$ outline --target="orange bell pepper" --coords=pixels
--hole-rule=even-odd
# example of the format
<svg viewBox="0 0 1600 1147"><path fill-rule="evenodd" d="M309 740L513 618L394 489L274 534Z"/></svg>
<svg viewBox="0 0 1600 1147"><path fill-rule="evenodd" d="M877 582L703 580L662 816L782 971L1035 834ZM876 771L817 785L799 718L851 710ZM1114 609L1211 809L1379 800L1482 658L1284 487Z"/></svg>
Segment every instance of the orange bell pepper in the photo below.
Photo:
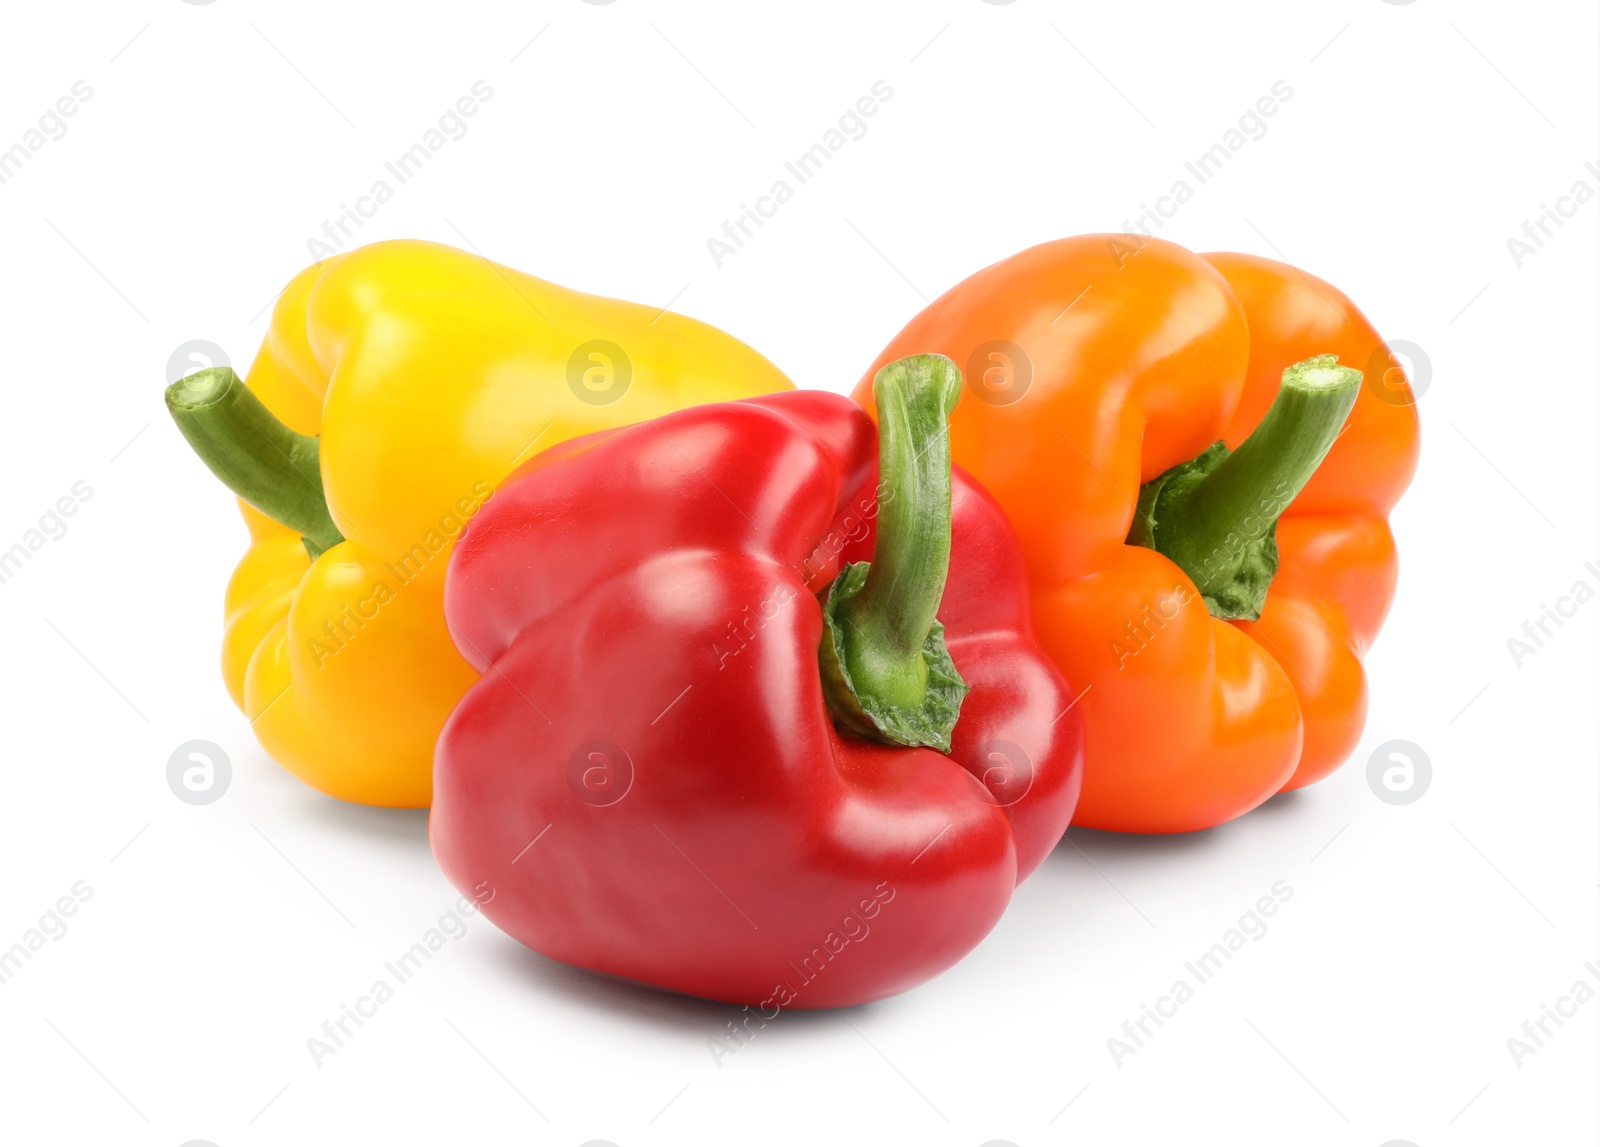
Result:
<svg viewBox="0 0 1600 1147"><path fill-rule="evenodd" d="M1411 480L1418 454L1418 421L1405 372L1365 316L1335 287L1285 264L1243 254L1197 255L1169 242L1140 236L1100 235L1060 240L1027 250L971 276L910 321L867 372L854 397L871 410L871 379L883 364L911 353L943 353L965 367L976 401L962 402L950 420L953 459L988 488L1010 515L1027 557L1039 638L1079 693L1086 743L1086 780L1075 823L1122 832L1180 832L1213 826L1244 814L1279 791L1312 783L1334 770L1357 745L1368 706L1362 659L1390 608L1397 577L1396 549L1386 516Z"/></svg>

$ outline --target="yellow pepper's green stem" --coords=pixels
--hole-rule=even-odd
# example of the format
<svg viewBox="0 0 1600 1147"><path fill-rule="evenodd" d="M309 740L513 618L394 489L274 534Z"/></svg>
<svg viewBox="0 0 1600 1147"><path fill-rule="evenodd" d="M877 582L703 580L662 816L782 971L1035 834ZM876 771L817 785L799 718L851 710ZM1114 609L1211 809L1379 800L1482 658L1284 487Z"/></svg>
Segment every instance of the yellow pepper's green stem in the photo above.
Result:
<svg viewBox="0 0 1600 1147"><path fill-rule="evenodd" d="M312 558L344 539L331 517L321 482L318 439L296 433L277 419L228 367L213 367L184 377L166 389L166 405L177 427L203 462L234 494L264 514L301 534Z"/></svg>
<svg viewBox="0 0 1600 1147"><path fill-rule="evenodd" d="M947 421L960 396L963 375L953 361L940 355L917 355L887 364L873 380L879 431L879 484L875 549L871 563L855 563L842 572L830 588L824 607L825 632L819 654L825 698L837 723L863 737L895 744L933 746L947 751L966 686L950 659L936 614L945 586L950 558L952 484Z"/></svg>

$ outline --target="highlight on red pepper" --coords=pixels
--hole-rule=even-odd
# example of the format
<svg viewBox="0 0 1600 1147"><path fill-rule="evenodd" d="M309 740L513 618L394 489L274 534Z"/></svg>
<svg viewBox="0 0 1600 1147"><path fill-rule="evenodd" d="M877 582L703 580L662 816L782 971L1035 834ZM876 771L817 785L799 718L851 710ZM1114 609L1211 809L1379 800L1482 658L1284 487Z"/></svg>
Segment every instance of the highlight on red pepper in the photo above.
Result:
<svg viewBox="0 0 1600 1147"><path fill-rule="evenodd" d="M558 445L527 462L470 523L450 562L445 597L447 621L463 655L484 674L455 709L439 740L429 838L445 874L461 889L494 888L484 914L517 939L554 960L673 991L775 1011L857 1004L911 988L951 966L980 941L1068 825L1081 787L1081 732L1071 690L1033 638L1024 565L1010 526L993 498L950 462L946 424L963 385L957 365L937 355L916 355L877 371L878 427L845 396L804 391L704 406Z"/></svg>
<svg viewBox="0 0 1600 1147"><path fill-rule="evenodd" d="M1307 785L1331 773L1356 747L1368 709L1363 659L1390 607L1398 574L1395 545L1386 517L1410 481L1418 455L1418 419L1403 369L1369 321L1336 287L1287 264L1242 254L1196 255L1175 244L1143 236L1089 235L1042 244L980 271L936 300L892 340L854 393L869 408L875 370L911 350L940 352L965 365L972 396L951 417L952 456L989 489L1011 518L1026 556L1040 639L1068 678L1081 688L1088 764L1076 823L1124 832L1177 832L1210 827L1240 816L1280 791Z"/></svg>

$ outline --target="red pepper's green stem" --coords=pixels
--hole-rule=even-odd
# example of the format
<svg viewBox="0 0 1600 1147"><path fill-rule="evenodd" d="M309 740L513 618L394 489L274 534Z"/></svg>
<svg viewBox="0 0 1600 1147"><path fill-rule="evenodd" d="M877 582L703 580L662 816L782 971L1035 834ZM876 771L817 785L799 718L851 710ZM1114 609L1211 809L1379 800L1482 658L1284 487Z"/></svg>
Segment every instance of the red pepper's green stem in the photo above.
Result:
<svg viewBox="0 0 1600 1147"><path fill-rule="evenodd" d="M1256 619L1277 564L1275 529L1277 519L1304 487L1333 446L1358 396L1362 373L1337 364L1336 356L1323 354L1286 368L1276 400L1251 435L1230 453L1221 442L1196 459L1167 472L1144 486L1128 541L1152 547L1174 561L1194 582L1216 617Z"/></svg>
<svg viewBox="0 0 1600 1147"><path fill-rule="evenodd" d="M177 427L206 466L240 499L301 535L312 558L345 539L332 521L322 486L319 462L319 439L296 433L278 420L228 367L212 367L184 377L166 389L166 405Z"/></svg>
<svg viewBox="0 0 1600 1147"><path fill-rule="evenodd" d="M871 563L853 563L831 586L825 606L825 634L819 654L825 697L836 722L858 735L890 743L933 746L946 750L967 687L950 660L936 615L948 572L951 543L951 467L947 420L960 396L963 375L953 361L940 355L917 355L888 364L875 376L874 392L878 413L880 475L875 548Z"/></svg>
<svg viewBox="0 0 1600 1147"><path fill-rule="evenodd" d="M879 373L873 385L879 420L879 507L873 559L863 587L839 612L857 634L854 646L879 669L886 689L902 692L901 703L915 702L920 692L920 650L934 622L947 577L951 540L951 467L947 420L959 397L962 378L954 363L938 355L898 360Z"/></svg>

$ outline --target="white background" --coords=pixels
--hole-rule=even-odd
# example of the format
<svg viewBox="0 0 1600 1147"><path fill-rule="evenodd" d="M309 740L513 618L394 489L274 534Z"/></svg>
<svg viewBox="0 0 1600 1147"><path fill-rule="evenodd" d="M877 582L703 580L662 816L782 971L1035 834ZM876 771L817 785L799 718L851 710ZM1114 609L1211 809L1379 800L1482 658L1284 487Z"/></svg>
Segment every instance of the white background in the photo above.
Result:
<svg viewBox="0 0 1600 1147"><path fill-rule="evenodd" d="M8 6L0 32L0 149L16 141L78 79L94 94L0 192L0 325L7 332L0 549L11 544L80 479L94 495L0 593L7 739L0 831L0 947L10 946L77 880L94 893L0 992L0 1140L45 1144L653 1143L983 1143L1504 1144L1596 1141L1600 1000L1590 1001L1519 1067L1506 1043L1600 960L1596 899L1597 604L1588 604L1519 669L1506 642L1597 562L1596 199L1518 267L1505 241L1579 179L1596 189L1596 20L1591 5L1463 3L992 4L461 4L128 0ZM897 999L841 1013L787 1015L719 1067L706 1048L732 1010L613 985L543 960L477 919L336 1056L315 1067L305 1041L366 989L455 899L427 852L424 814L341 806L295 783L260 752L217 675L222 587L246 540L232 503L188 453L160 405L167 357L187 339L212 339L242 368L263 335L273 294L309 259L306 243L479 79L495 92L468 127L365 226L360 239L417 236L457 244L562 284L684 311L751 341L804 386L846 390L903 321L964 275L1033 243L1077 232L1121 229L1280 79L1294 90L1281 112L1159 232L1198 250L1236 249L1287 258L1346 289L1387 335L1426 352L1422 468L1394 518L1404 572L1391 620L1371 658L1372 714L1356 757L1332 779L1213 832L1161 840L1072 831L977 952L942 977ZM705 243L880 79L893 99L744 249L717 268ZM1294 895L1256 939L1134 1056L1116 1066L1106 1044L1278 880ZM169 753L196 737L220 743L234 761L232 789L206 808L180 803L164 781ZM1407 807L1378 801L1364 775L1375 747L1410 740L1432 759L1432 787Z"/></svg>

